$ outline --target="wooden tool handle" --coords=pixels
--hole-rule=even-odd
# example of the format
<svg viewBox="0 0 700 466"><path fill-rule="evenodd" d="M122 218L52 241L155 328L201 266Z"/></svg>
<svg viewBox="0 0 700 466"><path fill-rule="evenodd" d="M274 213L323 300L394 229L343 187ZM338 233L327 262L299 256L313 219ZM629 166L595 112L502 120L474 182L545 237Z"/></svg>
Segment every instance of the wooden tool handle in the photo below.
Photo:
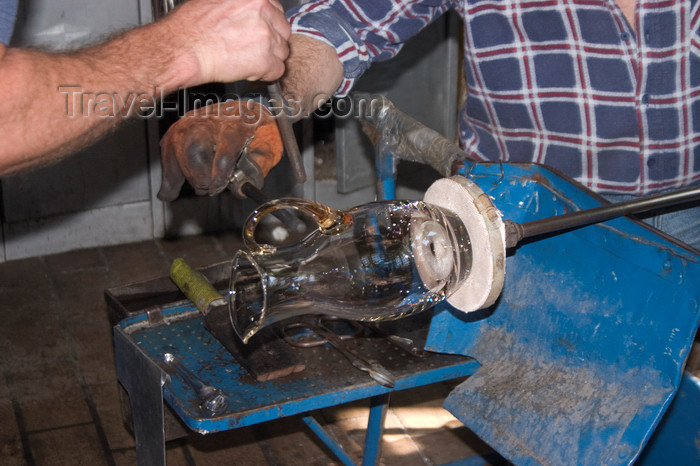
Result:
<svg viewBox="0 0 700 466"><path fill-rule="evenodd" d="M173 261L170 271L170 278L185 295L189 299L190 299L201 312L206 315L213 306L225 305L226 301L210 283L205 276L198 271L194 269L182 258L178 258Z"/></svg>

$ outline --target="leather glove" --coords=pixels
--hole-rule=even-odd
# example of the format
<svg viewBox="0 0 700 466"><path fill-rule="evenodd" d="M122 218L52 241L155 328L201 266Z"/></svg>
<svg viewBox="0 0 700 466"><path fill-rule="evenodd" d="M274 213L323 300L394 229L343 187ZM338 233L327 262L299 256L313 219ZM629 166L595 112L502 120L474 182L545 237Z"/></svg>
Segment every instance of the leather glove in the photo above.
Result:
<svg viewBox="0 0 700 466"><path fill-rule="evenodd" d="M283 151L283 143L274 117L268 109L254 100L237 100L207 106L190 111L170 127L161 140L162 178L161 187L157 196L161 201L171 201L177 198L186 178L198 195L216 195L226 188L243 149L247 148L250 159L259 166L264 176L280 161Z"/></svg>

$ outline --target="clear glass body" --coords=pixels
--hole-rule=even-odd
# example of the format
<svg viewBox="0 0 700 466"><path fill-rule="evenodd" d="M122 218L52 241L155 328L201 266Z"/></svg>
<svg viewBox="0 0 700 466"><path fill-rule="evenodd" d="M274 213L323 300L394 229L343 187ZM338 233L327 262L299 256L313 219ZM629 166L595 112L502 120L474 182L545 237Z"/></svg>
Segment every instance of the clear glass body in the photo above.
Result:
<svg viewBox="0 0 700 466"><path fill-rule="evenodd" d="M244 343L263 326L306 313L331 315L352 320L373 321L398 318L424 310L444 299L467 278L471 264L471 247L466 228L459 218L449 211L418 201L383 201L366 204L343 213L306 200L281 199L262 207L247 220L244 234L249 250L238 252L233 262L230 286L230 310L233 327ZM256 243L253 239L254 230L261 218L279 208L294 208L310 214L318 223L318 227L297 243L279 248Z"/></svg>

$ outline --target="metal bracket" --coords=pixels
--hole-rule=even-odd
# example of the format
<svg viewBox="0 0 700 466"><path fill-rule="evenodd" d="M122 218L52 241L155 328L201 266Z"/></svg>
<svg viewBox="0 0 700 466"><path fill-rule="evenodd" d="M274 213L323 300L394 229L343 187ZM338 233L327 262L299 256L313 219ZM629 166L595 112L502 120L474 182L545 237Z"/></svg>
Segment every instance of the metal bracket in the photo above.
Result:
<svg viewBox="0 0 700 466"><path fill-rule="evenodd" d="M162 387L166 377L165 372L148 357L139 347L129 340L123 329L114 327L114 336L116 370L118 379L129 395L131 406L134 433L136 442L137 464L145 466L166 465L163 402Z"/></svg>

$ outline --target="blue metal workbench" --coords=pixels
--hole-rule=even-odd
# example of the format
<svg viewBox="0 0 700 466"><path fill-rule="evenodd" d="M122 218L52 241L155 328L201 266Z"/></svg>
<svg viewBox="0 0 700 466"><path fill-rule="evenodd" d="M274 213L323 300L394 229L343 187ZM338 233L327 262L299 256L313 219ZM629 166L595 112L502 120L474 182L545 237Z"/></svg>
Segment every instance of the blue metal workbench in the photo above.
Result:
<svg viewBox="0 0 700 466"><path fill-rule="evenodd" d="M507 256L506 279L501 299L489 309L465 315L442 303L436 307L430 323L426 348L439 353L427 360L415 359L380 339L362 341L364 351L384 353L377 358L397 377L396 390L472 375L451 393L444 406L499 453L516 464L630 464L638 460L651 464L672 452L683 453L682 460L700 459L696 443L700 436L700 423L687 412L697 413L700 394L695 379L687 379L680 397L686 408L672 410L648 449L644 449L680 387L685 363L697 329L700 297L700 260L697 253L639 222L622 218L522 243ZM318 348L305 354L306 371L272 382L254 382L223 347L203 328L201 316L188 302L160 309L158 320L138 313L114 327L118 377L131 396L139 462L150 465L164 463L163 398L190 428L205 434L299 414L346 464L351 460L309 414L313 410L371 397L373 406L366 445L365 464L373 464L377 456L386 397L392 390L377 384L330 348ZM549 169L530 164L468 166L467 173L493 200L506 218L521 222L600 205L602 199ZM175 377L168 379L159 362L166 351L175 354L203 381L219 387L228 395L226 412L211 419L198 414L191 389ZM687 438L685 449L674 445L682 438ZM376 345L387 345L381 352Z"/></svg>
<svg viewBox="0 0 700 466"><path fill-rule="evenodd" d="M684 375L684 366L694 340L700 315L700 254L638 221L622 218L525 241L508 252L504 287L499 300L490 308L465 315L442 302L433 309L425 348L438 353L423 361L393 350L379 351L380 362L396 375L398 390L473 374L450 394L444 406L499 453L515 464L657 464L670 457L687 464L700 464L700 390L696 379ZM153 320L143 314L131 317L114 327L118 378L130 394L140 463L151 465L164 463L163 398L190 427L203 433L224 430L364 398L373 398L364 461L370 465L376 460L383 412L390 389L377 384L326 349L306 356L307 372L272 382L252 382L228 353L203 329L199 315L188 305L160 309ZM598 206L605 200L553 170L536 164L465 164L459 168L489 195L506 220L525 222ZM439 137L422 138L420 125L398 117L386 121L399 125L379 132L377 167L380 197L393 198L397 152L415 153L430 152ZM215 418L203 418L194 413L191 390L176 379L167 380L158 362L166 351L178 355L197 376L227 392L227 412ZM303 419L325 442L329 440L310 415ZM371 353L387 341L369 341L365 350ZM449 158L431 166L451 168ZM345 463L350 461L341 449L337 454ZM417 150L407 150L415 142Z"/></svg>
<svg viewBox="0 0 700 466"><path fill-rule="evenodd" d="M396 391L470 375L446 400L445 407L497 451L515 464L630 464L636 461L651 465L675 452L682 461L700 459L698 409L700 398L697 379L685 378L677 407L666 413L681 385L684 365L697 329L700 297L700 260L697 253L639 222L622 218L522 243L507 256L506 279L501 299L489 309L466 315L441 302L431 318L426 348L439 353L426 360L417 359L379 339L361 340L362 350L373 355L397 377ZM190 428L205 434L298 414L346 465L351 460L310 415L313 410L365 398L373 399L363 463L375 463L389 388L377 384L329 347L305 351L306 371L271 382L255 382L203 327L200 315L188 302L159 308L157 320L140 313L124 320L114 328L118 376L132 398L139 463L151 465L164 462L163 399ZM490 196L506 218L521 222L599 205L602 199L545 167L528 164L468 166L468 174ZM159 362L166 351L175 354L203 381L221 388L227 395L227 411L211 419L198 414L191 388L175 377L168 379ZM644 450L661 419L665 420L648 448Z"/></svg>
<svg viewBox="0 0 700 466"><path fill-rule="evenodd" d="M203 434L243 427L287 416L300 414L312 430L346 464L352 464L350 458L310 414L316 410L362 399L370 399L370 414L363 463L374 464L378 456L384 417L389 395L393 390L401 390L464 377L474 372L479 365L472 359L462 356L436 354L420 359L393 345L383 338L357 338L351 344L363 354L378 360L396 379L393 389L378 384L356 368L338 352L329 346L296 349L307 367L302 372L267 382L256 381L241 367L230 353L203 326L201 314L188 302L159 309L157 324L145 313L126 318L115 327L114 332L118 378L131 397L133 424L136 436L138 464L155 465L164 463L163 399L189 428ZM173 353L203 382L221 389L226 396L226 408L222 413L212 417L201 415L193 389L180 378L166 374L161 363L164 353Z"/></svg>

